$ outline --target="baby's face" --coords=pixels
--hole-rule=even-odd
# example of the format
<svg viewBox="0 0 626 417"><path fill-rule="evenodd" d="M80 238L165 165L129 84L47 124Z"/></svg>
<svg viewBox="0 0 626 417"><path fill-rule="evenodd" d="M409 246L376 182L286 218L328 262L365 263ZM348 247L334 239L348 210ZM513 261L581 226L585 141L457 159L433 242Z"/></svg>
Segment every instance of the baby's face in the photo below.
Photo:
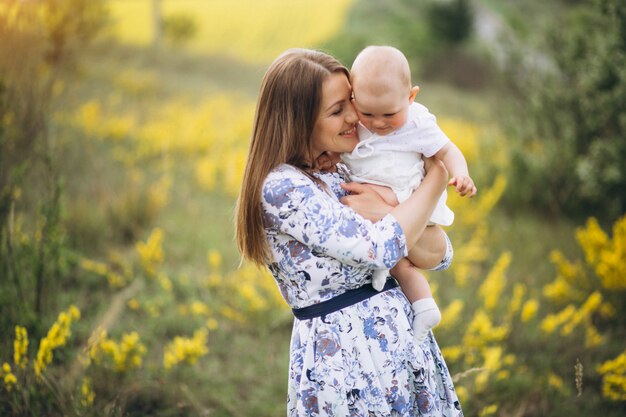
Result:
<svg viewBox="0 0 626 417"><path fill-rule="evenodd" d="M407 122L408 112L408 108L412 101L410 97L410 91L404 86L397 83L398 85L388 89L382 94L374 94L366 88L359 88L358 83L354 87L353 93L355 106L360 122L370 131L382 136L387 135L397 130Z"/></svg>

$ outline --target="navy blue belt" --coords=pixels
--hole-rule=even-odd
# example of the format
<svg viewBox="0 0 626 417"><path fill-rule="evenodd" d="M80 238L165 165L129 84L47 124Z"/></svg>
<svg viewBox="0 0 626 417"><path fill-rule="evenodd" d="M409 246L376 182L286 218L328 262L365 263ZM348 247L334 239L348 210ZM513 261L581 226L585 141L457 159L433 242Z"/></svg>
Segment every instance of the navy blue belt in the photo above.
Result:
<svg viewBox="0 0 626 417"><path fill-rule="evenodd" d="M374 289L370 283L364 285L358 288L349 290L331 299L309 306L301 308L296 308L292 309L293 314L300 320L306 320L325 315L342 309L371 297L384 291L394 288L398 286L397 282L393 279L388 279L380 292Z"/></svg>

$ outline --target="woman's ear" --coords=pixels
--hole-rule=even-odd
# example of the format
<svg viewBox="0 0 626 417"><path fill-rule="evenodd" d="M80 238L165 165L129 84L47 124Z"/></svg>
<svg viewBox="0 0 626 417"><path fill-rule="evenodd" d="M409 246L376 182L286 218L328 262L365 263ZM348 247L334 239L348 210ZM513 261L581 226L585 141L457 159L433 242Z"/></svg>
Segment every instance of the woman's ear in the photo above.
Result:
<svg viewBox="0 0 626 417"><path fill-rule="evenodd" d="M413 86L410 91L409 102L412 103L414 102L416 96L419 92L420 90L419 86Z"/></svg>

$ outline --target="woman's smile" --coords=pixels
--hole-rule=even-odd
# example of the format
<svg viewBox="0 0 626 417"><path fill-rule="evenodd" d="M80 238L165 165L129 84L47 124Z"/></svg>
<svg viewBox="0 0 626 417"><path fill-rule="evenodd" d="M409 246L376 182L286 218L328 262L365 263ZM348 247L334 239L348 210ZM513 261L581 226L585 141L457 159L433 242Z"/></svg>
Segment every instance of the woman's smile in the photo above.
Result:
<svg viewBox="0 0 626 417"><path fill-rule="evenodd" d="M322 101L320 105L320 111L312 133L312 142L314 155L317 156L325 152L343 153L350 152L355 148L359 141L356 126L358 119L356 111L351 102L351 86L346 75L342 73L332 73L322 83Z"/></svg>

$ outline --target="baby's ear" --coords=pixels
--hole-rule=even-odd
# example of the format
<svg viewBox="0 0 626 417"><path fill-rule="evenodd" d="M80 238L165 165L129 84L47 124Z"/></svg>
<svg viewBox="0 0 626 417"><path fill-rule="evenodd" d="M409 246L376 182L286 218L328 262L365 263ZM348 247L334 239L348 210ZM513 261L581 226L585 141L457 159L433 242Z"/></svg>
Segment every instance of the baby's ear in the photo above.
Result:
<svg viewBox="0 0 626 417"><path fill-rule="evenodd" d="M410 91L409 102L412 103L414 102L416 96L419 92L420 90L419 86L413 86Z"/></svg>

